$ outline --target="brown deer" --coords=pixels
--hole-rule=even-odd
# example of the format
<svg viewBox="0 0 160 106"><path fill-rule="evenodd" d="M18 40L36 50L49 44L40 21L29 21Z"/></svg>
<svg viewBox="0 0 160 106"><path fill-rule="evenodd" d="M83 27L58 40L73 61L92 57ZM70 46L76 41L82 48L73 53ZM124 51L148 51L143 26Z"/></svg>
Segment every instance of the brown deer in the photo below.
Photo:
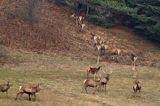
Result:
<svg viewBox="0 0 160 106"><path fill-rule="evenodd" d="M103 52L106 53L109 47L107 44L102 43L101 46L101 51L105 51Z"/></svg>
<svg viewBox="0 0 160 106"><path fill-rule="evenodd" d="M108 74L104 77L100 78L100 90L102 86L104 89L105 87L105 94L106 92L106 87L110 79L110 74Z"/></svg>
<svg viewBox="0 0 160 106"><path fill-rule="evenodd" d="M87 79L89 76L89 74L93 74L94 76L94 80L98 72L101 68L103 66L98 66L100 67L95 68L97 67L93 68L94 67L89 67L89 69L87 69Z"/></svg>
<svg viewBox="0 0 160 106"><path fill-rule="evenodd" d="M114 48L110 49L111 54L116 55L120 55L121 51L122 50L117 48Z"/></svg>
<svg viewBox="0 0 160 106"><path fill-rule="evenodd" d="M5 91L8 97L8 90L10 89L11 85L9 81L8 80L6 84L1 84L0 87L0 92L4 93Z"/></svg>
<svg viewBox="0 0 160 106"><path fill-rule="evenodd" d="M142 83L138 80L135 80L134 83L135 85L133 87L134 92L137 93L139 91L140 92L142 87L141 84Z"/></svg>
<svg viewBox="0 0 160 106"><path fill-rule="evenodd" d="M15 100L17 100L18 97L23 95L24 93L27 94L28 94L30 102L31 100L31 95L35 95L34 96L36 100L36 93L38 93L41 89L39 85L39 84L35 85L29 85L21 86L20 85L19 90L16 96Z"/></svg>
<svg viewBox="0 0 160 106"><path fill-rule="evenodd" d="M85 89L86 93L88 93L87 88L90 87L94 88L94 90L93 94L95 94L95 92L99 86L100 85L99 80L95 81L97 80L88 79L85 79L83 82L83 87ZM82 90L83 93L83 88Z"/></svg>
<svg viewBox="0 0 160 106"><path fill-rule="evenodd" d="M79 31L84 32L84 29L86 25L85 23L82 23L80 24L81 30Z"/></svg>
<svg viewBox="0 0 160 106"><path fill-rule="evenodd" d="M109 46L106 44L100 44L102 45L98 44L94 47L97 47L94 49L98 51L98 55L102 55L100 54L105 53L108 51Z"/></svg>
<svg viewBox="0 0 160 106"><path fill-rule="evenodd" d="M75 13L71 15L71 18L74 18L76 22L77 25L81 25L85 19L85 17L81 15L76 15Z"/></svg>
<svg viewBox="0 0 160 106"><path fill-rule="evenodd" d="M93 35L91 36L91 40L93 40L94 46L99 45L100 45L100 41L101 37L96 35L96 34L92 32L89 34Z"/></svg>
<svg viewBox="0 0 160 106"><path fill-rule="evenodd" d="M132 66L135 67L136 66L136 62L138 58L135 54L132 53L131 56Z"/></svg>

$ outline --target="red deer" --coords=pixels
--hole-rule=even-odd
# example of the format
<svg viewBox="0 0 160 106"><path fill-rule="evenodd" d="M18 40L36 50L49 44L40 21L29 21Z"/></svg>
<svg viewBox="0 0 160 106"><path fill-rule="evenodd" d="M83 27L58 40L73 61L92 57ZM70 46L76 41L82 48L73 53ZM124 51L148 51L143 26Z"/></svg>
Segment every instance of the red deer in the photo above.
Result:
<svg viewBox="0 0 160 106"><path fill-rule="evenodd" d="M80 24L81 30L79 31L83 32L84 30L85 25L86 27L85 23L81 23L83 24Z"/></svg>
<svg viewBox="0 0 160 106"><path fill-rule="evenodd" d="M87 69L87 79L89 76L89 74L94 74L94 80L95 78L95 77L100 69L101 69L102 66L100 66L97 68L89 67L89 69Z"/></svg>
<svg viewBox="0 0 160 106"><path fill-rule="evenodd" d="M108 49L110 47L106 44L102 43L101 46L101 50L105 52L105 54Z"/></svg>
<svg viewBox="0 0 160 106"><path fill-rule="evenodd" d="M140 92L142 87L141 86L141 82L139 80L135 80L134 84L135 84L133 87L134 92L137 93L138 90Z"/></svg>
<svg viewBox="0 0 160 106"><path fill-rule="evenodd" d="M132 53L131 56L132 66L135 67L136 63L136 62L138 58L135 54Z"/></svg>
<svg viewBox="0 0 160 106"><path fill-rule="evenodd" d="M19 90L16 96L15 100L17 100L18 96L22 96L24 93L27 94L28 94L30 102L31 100L31 95L35 95L34 96L36 100L36 93L38 93L41 89L39 85L39 84L35 85L29 85L21 86L20 85Z"/></svg>
<svg viewBox="0 0 160 106"><path fill-rule="evenodd" d="M95 88L93 94L94 94L96 90L99 86L100 82L99 84L99 81L97 81L90 79L85 79L83 83L83 86L86 92L87 93L88 93L87 90L88 86L89 87ZM82 90L83 92L83 89Z"/></svg>
<svg viewBox="0 0 160 106"><path fill-rule="evenodd" d="M116 55L120 55L121 51L122 50L117 48L114 48L110 49L111 54Z"/></svg>
<svg viewBox="0 0 160 106"><path fill-rule="evenodd" d="M0 92L3 92L4 93L5 91L8 97L8 90L10 89L11 85L9 81L8 80L6 84L1 84L0 87Z"/></svg>
<svg viewBox="0 0 160 106"><path fill-rule="evenodd" d="M104 77L100 78L100 86L101 84L100 89L102 85L103 88L105 88L105 94L106 92L106 88L108 81L109 83L110 78L110 74L108 74Z"/></svg>
<svg viewBox="0 0 160 106"><path fill-rule="evenodd" d="M85 18L85 17L81 15L76 15L75 13L70 16L75 19L77 25L81 25L83 22Z"/></svg>
<svg viewBox="0 0 160 106"><path fill-rule="evenodd" d="M96 50L97 50L99 55L103 54L102 53L102 52L105 53L107 52L108 48L109 48L107 44L103 44L99 45L100 44L96 45L95 51Z"/></svg>
<svg viewBox="0 0 160 106"><path fill-rule="evenodd" d="M99 45L100 45L100 41L101 37L96 35L92 32L90 34L92 35L91 40L93 40L94 46Z"/></svg>

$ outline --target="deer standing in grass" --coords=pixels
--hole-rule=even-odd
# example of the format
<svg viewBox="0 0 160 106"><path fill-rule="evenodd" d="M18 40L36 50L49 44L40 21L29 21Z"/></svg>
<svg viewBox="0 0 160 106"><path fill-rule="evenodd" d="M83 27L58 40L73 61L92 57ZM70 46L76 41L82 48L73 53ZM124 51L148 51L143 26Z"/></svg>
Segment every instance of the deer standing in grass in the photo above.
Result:
<svg viewBox="0 0 160 106"><path fill-rule="evenodd" d="M117 48L114 48L110 49L111 54L116 55L120 55L121 51L121 49Z"/></svg>
<svg viewBox="0 0 160 106"><path fill-rule="evenodd" d="M76 14L75 13L71 15L71 18L74 18L76 22L77 26L78 25L82 24L85 19L85 16Z"/></svg>
<svg viewBox="0 0 160 106"><path fill-rule="evenodd" d="M1 84L0 87L0 92L4 93L5 91L8 97L8 90L10 89L11 85L9 81L8 80L6 84Z"/></svg>
<svg viewBox="0 0 160 106"><path fill-rule="evenodd" d="M95 80L91 79L85 79L83 83L83 88L85 89L86 93L88 93L87 90L88 87L94 88L94 90L93 94L96 92L94 91L101 89L101 87L105 88L105 94L106 92L106 87L110 79L110 75L112 72L109 74L104 75L106 76L100 77L99 78ZM105 73L104 72L104 74L105 74ZM82 90L83 92L83 89Z"/></svg>
<svg viewBox="0 0 160 106"><path fill-rule="evenodd" d="M91 40L93 40L93 42L94 46L99 45L100 45L100 43L101 37L92 32L89 34L93 35L91 36Z"/></svg>
<svg viewBox="0 0 160 106"><path fill-rule="evenodd" d="M134 71L133 77L136 78L137 76L137 71L138 71L136 67L136 62L138 58L135 54L134 55L132 52L131 57L132 64L131 65L133 73Z"/></svg>
<svg viewBox="0 0 160 106"><path fill-rule="evenodd" d="M90 67L87 69L87 79L89 76L89 74L93 74L94 76L94 80L97 74L101 68L103 66L98 66L100 67L94 67L96 68Z"/></svg>
<svg viewBox="0 0 160 106"><path fill-rule="evenodd" d="M142 88L141 83L141 81L137 80L134 81L133 91L136 93L139 91L140 92Z"/></svg>
<svg viewBox="0 0 160 106"><path fill-rule="evenodd" d="M94 90L93 94L95 94L95 92L100 85L99 81L98 81L91 79L85 79L83 82L83 86L82 91L83 93L83 87L85 89L86 93L88 93L87 88L89 87L94 88Z"/></svg>
<svg viewBox="0 0 160 106"><path fill-rule="evenodd" d="M19 90L16 96L15 100L17 100L18 97L23 95L24 94L28 94L29 99L31 102L31 96L33 95L35 98L36 100L36 93L38 93L41 89L39 85L39 84L35 85L29 85L21 86L20 85Z"/></svg>
<svg viewBox="0 0 160 106"><path fill-rule="evenodd" d="M104 77L100 77L100 90L102 86L104 89L105 87L105 94L106 92L106 87L110 79L110 74L105 75Z"/></svg>
<svg viewBox="0 0 160 106"><path fill-rule="evenodd" d="M136 66L136 62L138 58L136 55L132 53L131 55L132 67L135 67Z"/></svg>

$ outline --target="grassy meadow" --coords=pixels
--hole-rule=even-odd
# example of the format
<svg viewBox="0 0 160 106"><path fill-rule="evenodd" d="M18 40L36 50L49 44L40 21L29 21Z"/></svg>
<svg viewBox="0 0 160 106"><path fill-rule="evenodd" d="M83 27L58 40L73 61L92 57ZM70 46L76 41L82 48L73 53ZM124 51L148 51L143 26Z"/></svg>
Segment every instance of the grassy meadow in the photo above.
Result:
<svg viewBox="0 0 160 106"><path fill-rule="evenodd" d="M103 70L110 71L112 70L111 78L108 84L107 88L107 92L105 95L104 91L96 92L96 94L92 94L92 88L89 89L89 93L87 95L85 92L81 93L83 80L86 78L86 70L90 65L94 65L96 62L92 60L82 59L75 59L70 57L58 55L44 55L40 54L40 55L32 53L18 52L13 51L10 55L14 60L18 61L17 64L5 64L4 66L0 66L0 83L4 83L5 81L10 80L13 85L9 91L8 97L4 94L0 92L0 106L160 106L160 83L159 85L160 77L160 69L152 67L143 66L138 66L138 77L142 82L142 92L139 94L134 94L132 89L133 85L133 81L135 80L132 76L133 74L130 67L131 66L106 63L99 63L103 66ZM16 101L14 99L18 90L19 86L28 83L41 83L42 89L37 95L37 101L28 101L27 95L24 95Z"/></svg>

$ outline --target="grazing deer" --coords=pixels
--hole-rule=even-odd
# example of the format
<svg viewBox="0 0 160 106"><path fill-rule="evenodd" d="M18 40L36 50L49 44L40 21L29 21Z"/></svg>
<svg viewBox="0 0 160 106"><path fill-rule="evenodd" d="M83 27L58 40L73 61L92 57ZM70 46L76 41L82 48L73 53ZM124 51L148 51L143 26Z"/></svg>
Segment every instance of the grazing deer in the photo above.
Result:
<svg viewBox="0 0 160 106"><path fill-rule="evenodd" d="M142 83L138 80L135 80L134 83L135 85L133 87L134 92L137 93L138 90L140 92L142 87L141 84Z"/></svg>
<svg viewBox="0 0 160 106"><path fill-rule="evenodd" d="M35 85L29 85L21 86L20 85L19 90L16 96L15 100L17 100L18 96L22 96L24 93L27 94L28 94L30 102L31 100L31 95L35 95L34 96L36 100L36 93L38 93L41 89L39 85L39 84Z"/></svg>
<svg viewBox="0 0 160 106"><path fill-rule="evenodd" d="M87 79L89 76L89 74L93 74L94 76L94 80L98 72L101 68L103 66L99 66L98 68L89 67L89 69L87 69Z"/></svg>
<svg viewBox="0 0 160 106"><path fill-rule="evenodd" d="M4 93L5 91L8 97L8 90L10 89L11 85L9 81L8 80L6 84L1 84L0 87L0 92L3 92Z"/></svg>

